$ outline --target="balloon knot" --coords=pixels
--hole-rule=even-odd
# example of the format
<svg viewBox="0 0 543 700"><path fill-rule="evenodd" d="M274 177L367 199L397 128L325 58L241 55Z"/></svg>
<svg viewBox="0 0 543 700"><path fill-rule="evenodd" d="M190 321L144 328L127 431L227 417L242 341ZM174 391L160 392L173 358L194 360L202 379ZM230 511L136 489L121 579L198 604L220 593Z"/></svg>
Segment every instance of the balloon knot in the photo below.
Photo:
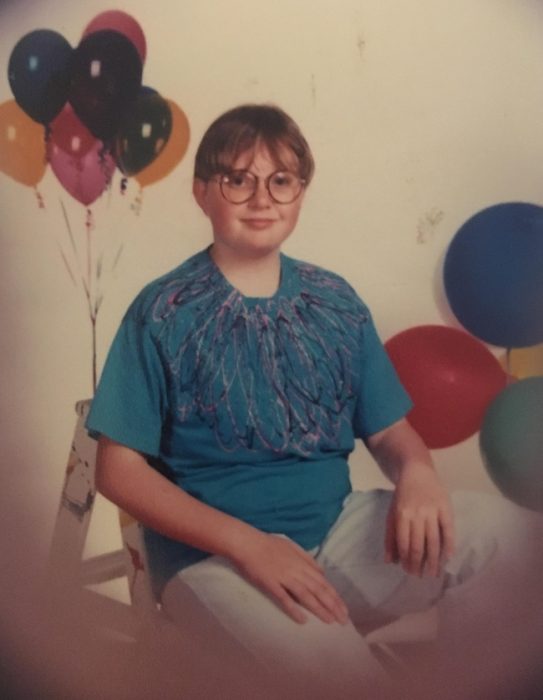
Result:
<svg viewBox="0 0 543 700"><path fill-rule="evenodd" d="M86 219L85 224L87 231L87 233L90 233L95 227L94 217L91 209L87 207L86 214Z"/></svg>

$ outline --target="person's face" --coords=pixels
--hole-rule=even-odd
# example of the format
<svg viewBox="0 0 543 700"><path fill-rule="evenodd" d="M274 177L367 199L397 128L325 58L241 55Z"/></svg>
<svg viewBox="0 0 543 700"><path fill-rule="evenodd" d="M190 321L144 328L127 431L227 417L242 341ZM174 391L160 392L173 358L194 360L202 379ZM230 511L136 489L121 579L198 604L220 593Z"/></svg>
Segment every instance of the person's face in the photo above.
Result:
<svg viewBox="0 0 543 700"><path fill-rule="evenodd" d="M234 253L244 258L251 257L258 257L278 251L281 245L295 228L303 200L304 191L290 204L281 204L274 201L268 192L265 181L268 176L279 170L285 170L285 166L275 162L265 146L258 146L255 150L241 154L233 164L232 170L247 170L259 178L256 190L249 200L241 204L234 204L226 200L222 195L218 176L207 182L196 179L193 186L194 195L199 205L211 221L215 248L220 248L226 253ZM297 160L293 153L291 158L286 159L286 163L293 163L288 169L297 174Z"/></svg>

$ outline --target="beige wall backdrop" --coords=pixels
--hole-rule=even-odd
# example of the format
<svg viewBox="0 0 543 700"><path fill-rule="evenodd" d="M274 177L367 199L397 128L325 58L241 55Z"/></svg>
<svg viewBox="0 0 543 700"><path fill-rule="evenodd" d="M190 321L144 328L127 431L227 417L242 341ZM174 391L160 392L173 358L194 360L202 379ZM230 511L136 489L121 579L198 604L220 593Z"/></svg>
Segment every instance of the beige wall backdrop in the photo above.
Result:
<svg viewBox="0 0 543 700"><path fill-rule="evenodd" d="M321 264L346 276L371 307L383 340L414 324L453 323L441 287L441 267L446 248L461 224L481 208L504 201L543 203L543 15L540 2L522 0L397 0L392 3L379 0L216 0L175 2L171 0L127 0L116 7L132 14L142 25L149 45L143 80L184 109L193 132L187 156L169 177L145 189L139 215L133 208L139 189L132 181L123 196L118 175L109 191L92 206L94 251L104 250L109 261L121 242L124 249L114 272L106 265L102 281L104 300L98 319L98 362L99 368L125 308L141 286L210 242L208 224L191 199L191 167L196 144L210 121L225 109L245 101L272 101L284 107L300 123L314 149L318 169L297 231L285 248L287 253ZM46 208L40 209L34 192L0 173L1 292L1 453L4 494L18 508L2 512L12 530L27 525L35 531L36 553L45 552L54 522L75 419L74 402L91 395L91 339L89 319L81 285L70 280L59 252L69 250L64 207L75 239L84 250L86 210L69 196L49 170L38 187ZM61 32L74 47L90 18L113 5L108 1L17 0L0 7L0 103L12 98L5 71L12 47L29 30L46 27ZM491 490L475 437L459 445L433 452L439 469L450 487ZM114 509L99 503L88 547L93 552L117 546L119 539ZM361 447L352 460L356 485L385 484Z"/></svg>

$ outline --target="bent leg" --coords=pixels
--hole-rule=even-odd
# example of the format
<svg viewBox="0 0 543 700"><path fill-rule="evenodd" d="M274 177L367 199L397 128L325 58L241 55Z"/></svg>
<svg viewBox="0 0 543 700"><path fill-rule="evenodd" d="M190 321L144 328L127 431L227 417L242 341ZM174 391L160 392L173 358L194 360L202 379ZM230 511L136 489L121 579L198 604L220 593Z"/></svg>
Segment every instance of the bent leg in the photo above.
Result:
<svg viewBox="0 0 543 700"><path fill-rule="evenodd" d="M308 690L310 686L314 697L359 697L363 689L384 676L383 671L370 652L367 644L352 625L326 624L308 612L306 624L299 624L290 619L271 599L244 579L228 561L220 557L213 556L180 572L166 587L163 598L163 606L167 615L190 635L190 628L205 625L211 635L239 651L244 650L289 687ZM187 603L191 604L191 613L187 615Z"/></svg>
<svg viewBox="0 0 543 700"><path fill-rule="evenodd" d="M456 551L449 561L444 562L440 577L420 577L407 574L399 564L386 564L384 546L387 514L392 497L392 491L377 490L368 492L354 492L347 500L343 511L318 552L317 559L325 568L328 578L345 600L357 627L368 630L404 614L424 610L436 604L439 612L440 639L453 643L465 635L468 628L484 627L496 629L500 608L509 607L511 598L518 600L532 595L539 571L537 554L542 540L542 518L517 507L500 497L486 494L460 492L452 495L456 534Z"/></svg>

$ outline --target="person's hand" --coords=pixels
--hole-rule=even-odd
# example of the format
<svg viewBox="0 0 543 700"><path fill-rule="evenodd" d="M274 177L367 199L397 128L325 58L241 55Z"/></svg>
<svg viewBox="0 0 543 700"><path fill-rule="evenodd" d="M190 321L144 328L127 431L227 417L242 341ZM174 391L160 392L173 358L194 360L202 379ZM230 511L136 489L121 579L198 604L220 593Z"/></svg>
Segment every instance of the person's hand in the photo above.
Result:
<svg viewBox="0 0 543 700"><path fill-rule="evenodd" d="M440 575L441 562L452 555L454 548L454 532L452 510L449 496L441 484L434 469L425 464L410 464L400 475L388 514L385 543L385 561L390 562L399 562L408 573L422 576L424 572L434 576Z"/></svg>
<svg viewBox="0 0 543 700"><path fill-rule="evenodd" d="M333 587L325 577L323 571L311 555L291 540L283 537L259 532L249 543L245 543L234 562L244 577L271 597L290 618L299 623L305 622L307 618L302 609L307 609L326 623L339 622L343 624L348 621L348 612L346 606Z"/></svg>

